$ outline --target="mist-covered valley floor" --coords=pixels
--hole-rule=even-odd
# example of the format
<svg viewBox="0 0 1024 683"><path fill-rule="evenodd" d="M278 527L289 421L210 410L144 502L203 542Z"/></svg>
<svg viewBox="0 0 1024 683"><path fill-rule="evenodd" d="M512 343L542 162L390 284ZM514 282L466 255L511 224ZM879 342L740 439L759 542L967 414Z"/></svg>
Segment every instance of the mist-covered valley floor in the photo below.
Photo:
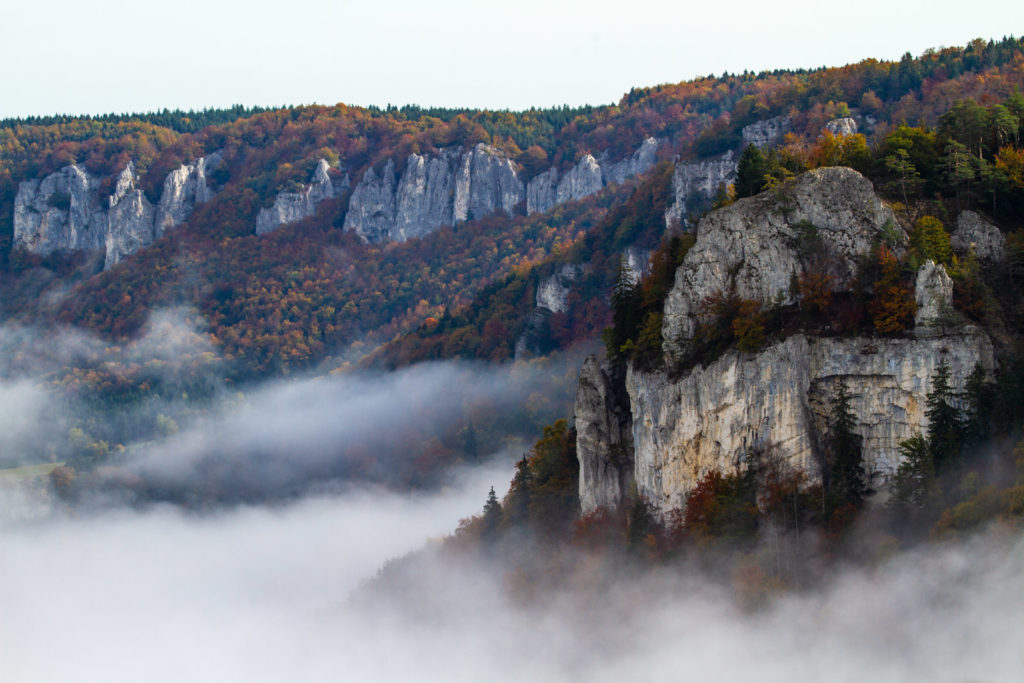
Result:
<svg viewBox="0 0 1024 683"><path fill-rule="evenodd" d="M527 606L511 598L507 575L489 562L446 559L429 551L422 553L412 585L390 594L362 589L387 559L412 551L450 532L461 518L479 510L482 491L509 478L510 468L500 465L462 470L452 486L429 494L403 495L363 487L274 506L246 506L198 515L176 507L108 508L101 512L4 522L0 532L0 678L5 681L121 681L326 680L437 681L504 680L1015 681L1024 669L1024 539L992 531L962 543L918 548L872 568L840 571L818 590L781 595L752 613L739 607L726 584L711 577L674 570L624 574L600 592L566 589Z"/></svg>
<svg viewBox="0 0 1024 683"><path fill-rule="evenodd" d="M417 487L386 475L422 458L425 448L407 449L407 440L433 428L435 450L469 414L478 426L532 400L535 412L567 410L538 400L553 368L491 368L451 363L419 366L395 373L312 376L276 381L234 393L224 388L199 407L172 395L139 402L128 408L129 419L159 425L158 414L175 421L174 429L152 430L95 468L115 470L114 483L61 498L37 479L0 476L0 681L216 681L231 680L520 681L525 680L1014 681L1024 669L1024 538L998 528L965 540L917 547L882 561L835 568L812 588L775 594L754 610L737 598L728 572L680 563L639 569L625 565L592 581L554 581L524 600L514 558L441 551L442 542L465 518L479 513L492 485L501 499L523 447L509 430L503 443L480 441L474 462L445 461L444 475ZM44 465L62 450L30 449L77 428L116 435L118 409L105 408L84 420L66 391L67 365L97 368L135 353L171 363L207 352L179 315L157 321L141 348L111 350L95 340L4 332L8 350L1 391L6 465ZM586 578L591 557L569 548L562 559ZM402 571L377 578L390 561L411 554ZM176 495L198 489L210 496Z"/></svg>

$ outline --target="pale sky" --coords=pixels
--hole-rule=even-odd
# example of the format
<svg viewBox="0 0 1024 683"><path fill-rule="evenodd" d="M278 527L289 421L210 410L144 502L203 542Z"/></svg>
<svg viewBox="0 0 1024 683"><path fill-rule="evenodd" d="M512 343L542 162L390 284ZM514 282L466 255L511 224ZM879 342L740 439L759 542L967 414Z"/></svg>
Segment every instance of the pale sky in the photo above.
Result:
<svg viewBox="0 0 1024 683"><path fill-rule="evenodd" d="M516 0L501 4L480 0L302 1L238 0L0 0L0 117L61 113L99 113L234 105L327 104L407 104L500 108L613 103L632 87L676 82L702 75L779 68L837 66L865 58L894 59L907 51L918 56L924 49L1024 33L1024 9L1018 0L859 0L855 2L812 2L808 0L692 2L655 0Z"/></svg>

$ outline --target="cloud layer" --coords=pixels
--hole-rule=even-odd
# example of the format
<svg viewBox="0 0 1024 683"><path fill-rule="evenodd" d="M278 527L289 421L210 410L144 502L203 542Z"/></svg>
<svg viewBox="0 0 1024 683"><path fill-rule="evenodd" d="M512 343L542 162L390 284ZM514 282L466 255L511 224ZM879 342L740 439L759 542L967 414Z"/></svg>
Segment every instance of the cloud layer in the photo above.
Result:
<svg viewBox="0 0 1024 683"><path fill-rule="evenodd" d="M403 592L350 601L349 595L385 561L453 528L458 518L479 511L487 487L509 479L507 468L464 471L457 486L433 495L410 497L369 490L306 499L283 507L240 508L201 517L170 508L109 511L93 516L0 526L0 679L5 681L354 680L401 681L736 680L781 681L1013 681L1024 668L1024 636L1019 628L1024 600L1024 543L1019 536L991 533L967 543L911 551L876 569L843 571L819 591L788 596L756 614L742 612L722 584L679 571L621 578L600 594L567 591L528 607L509 601L506 575L491 565L468 562L424 562L413 588L429 599L408 602Z"/></svg>

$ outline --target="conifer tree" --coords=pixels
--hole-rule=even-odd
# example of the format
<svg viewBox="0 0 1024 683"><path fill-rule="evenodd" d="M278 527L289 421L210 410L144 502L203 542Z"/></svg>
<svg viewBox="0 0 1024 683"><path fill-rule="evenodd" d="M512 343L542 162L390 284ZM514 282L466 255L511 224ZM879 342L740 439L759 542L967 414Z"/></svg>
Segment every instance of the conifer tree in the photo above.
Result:
<svg viewBox="0 0 1024 683"><path fill-rule="evenodd" d="M499 525L502 519L502 507L498 501L494 489L492 485L483 509L483 526L481 535L484 540L492 540L496 536Z"/></svg>
<svg viewBox="0 0 1024 683"><path fill-rule="evenodd" d="M529 510L533 480L532 474L528 458L524 455L516 465L516 470L511 483L510 488L503 507L502 526L506 527L526 524L529 519Z"/></svg>
<svg viewBox="0 0 1024 683"><path fill-rule="evenodd" d="M831 437L832 463L829 485L830 493L836 506L848 503L859 505L867 492L863 479L862 460L862 441L860 436L854 432L855 419L850 407L850 399L845 380L841 380L832 401L832 430Z"/></svg>
<svg viewBox="0 0 1024 683"><path fill-rule="evenodd" d="M991 433L993 412L995 401L994 387L986 378L984 370L980 363L976 363L966 380L963 398L965 404L964 427L964 444L977 444L981 442Z"/></svg>
<svg viewBox="0 0 1024 683"><path fill-rule="evenodd" d="M941 362L932 377L932 387L926 397L926 413L929 423L928 450L932 458L935 471L940 473L950 466L955 460L963 443L964 425L960 410L955 403L955 397L950 384L950 370L946 362Z"/></svg>
<svg viewBox="0 0 1024 683"><path fill-rule="evenodd" d="M930 499L935 473L928 442L920 432L908 439L903 441L899 445L902 461L895 474L892 482L890 506L906 511L919 511L926 507Z"/></svg>
<svg viewBox="0 0 1024 683"><path fill-rule="evenodd" d="M762 191L766 185L765 176L769 167L768 160L760 149L755 144L749 144L744 150L738 163L736 181L734 186L737 198L741 198L755 195Z"/></svg>
<svg viewBox="0 0 1024 683"><path fill-rule="evenodd" d="M611 297L612 311L612 328L607 332L606 341L608 357L620 359L628 342L636 338L642 319L642 294L636 277L623 257L620 261Z"/></svg>

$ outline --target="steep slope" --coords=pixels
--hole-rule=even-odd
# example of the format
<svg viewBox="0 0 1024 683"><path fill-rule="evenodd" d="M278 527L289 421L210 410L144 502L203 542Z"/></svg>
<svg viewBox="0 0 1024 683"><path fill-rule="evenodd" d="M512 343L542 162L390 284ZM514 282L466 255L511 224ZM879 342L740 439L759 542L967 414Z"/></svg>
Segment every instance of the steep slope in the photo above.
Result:
<svg viewBox="0 0 1024 683"><path fill-rule="evenodd" d="M926 261L917 274L917 317L913 333L896 336L785 334L746 350L732 348L716 358L694 341L717 317L707 302L723 297L748 302L758 310L785 309L797 303L800 294L791 284L824 267L833 296L853 290L865 256L887 240L899 251L908 240L890 210L875 196L869 182L851 169L826 168L807 173L782 188L740 201L707 215L698 225L696 241L679 268L665 304L664 354L682 370L651 369L630 361L617 397L608 398L613 384L610 371L589 360L582 371L577 398L577 431L592 436L579 440L580 498L585 512L622 503L631 485L662 514L682 508L697 483L710 472L734 472L754 467L756 459L768 459L789 472L804 472L809 482L820 481L828 466L824 454L831 423L832 399L843 384L862 440L864 475L874 486L885 486L901 461L899 443L929 428L924 405L938 366L946 366L954 391L963 391L968 374L978 365L990 375L994 368L993 347L988 335L976 326L938 321L939 315L953 316L952 285L942 266ZM629 405L627 418L615 404ZM817 252L809 257L812 234Z"/></svg>

